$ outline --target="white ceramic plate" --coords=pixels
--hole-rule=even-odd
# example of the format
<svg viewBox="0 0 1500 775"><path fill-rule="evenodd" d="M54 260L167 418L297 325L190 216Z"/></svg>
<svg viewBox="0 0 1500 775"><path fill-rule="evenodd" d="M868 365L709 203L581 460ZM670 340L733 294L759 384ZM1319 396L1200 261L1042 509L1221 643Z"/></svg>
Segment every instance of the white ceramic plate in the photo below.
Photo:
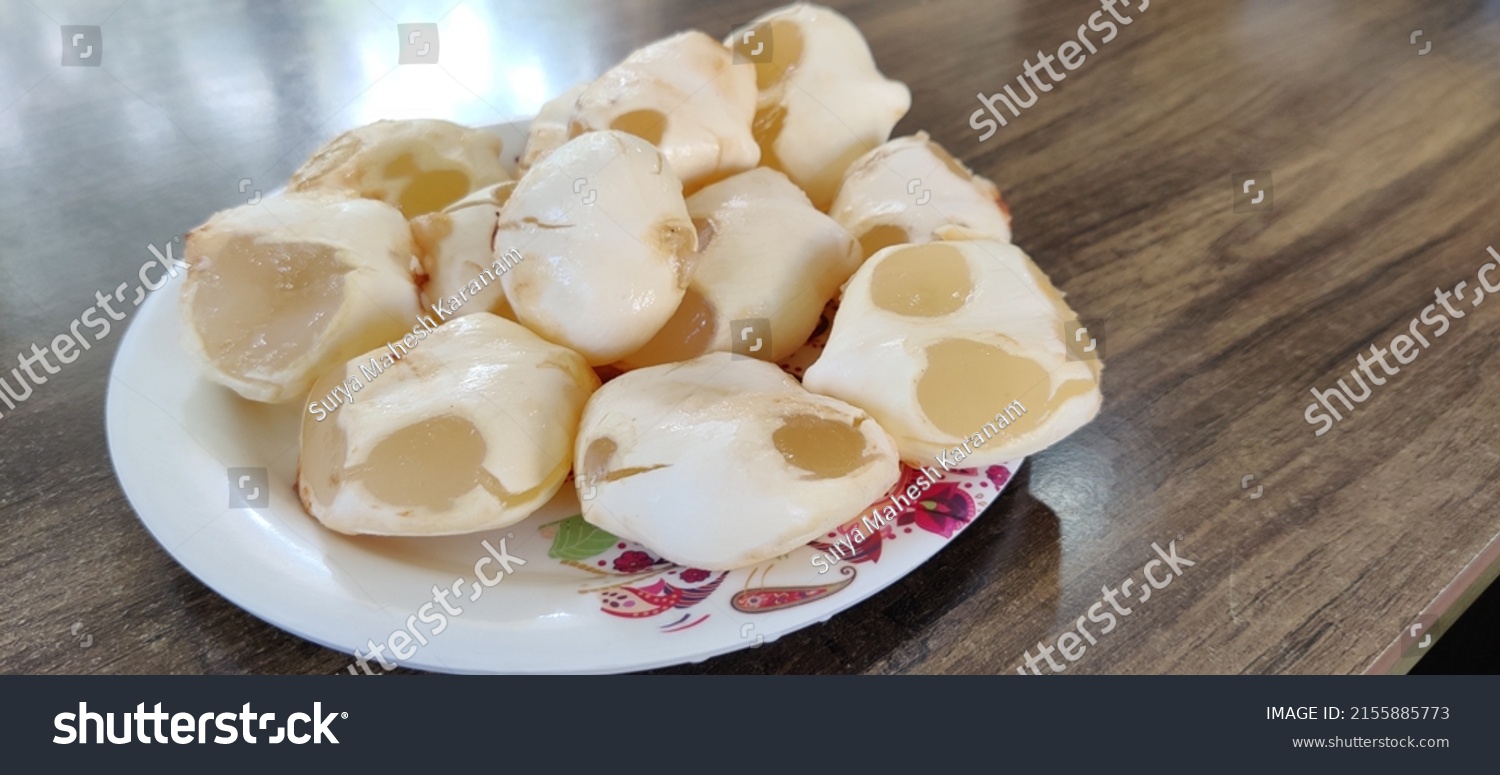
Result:
<svg viewBox="0 0 1500 775"><path fill-rule="evenodd" d="M177 278L147 297L136 312L112 367L106 413L109 448L122 488L141 519L164 549L206 585L259 618L313 642L350 654L383 644L388 659L405 667L456 673L611 673L693 662L762 643L828 618L890 585L931 557L991 504L1021 461L982 470L955 471L924 488L909 468L896 488L916 485L922 494L891 523L872 533L857 514L841 531L849 537L854 556L833 547L834 535L770 562L725 573L678 567L582 522L571 485L531 519L509 528L467 536L417 539L350 537L328 531L304 512L294 490L301 404L277 407L252 403L202 378L181 344ZM231 494L242 482L236 468L265 469L269 504L260 508L230 508ZM498 563L483 559L505 539L504 552L526 562L495 582ZM786 366L797 375L819 352L819 338ZM239 494L254 497L258 482L250 479Z"/></svg>

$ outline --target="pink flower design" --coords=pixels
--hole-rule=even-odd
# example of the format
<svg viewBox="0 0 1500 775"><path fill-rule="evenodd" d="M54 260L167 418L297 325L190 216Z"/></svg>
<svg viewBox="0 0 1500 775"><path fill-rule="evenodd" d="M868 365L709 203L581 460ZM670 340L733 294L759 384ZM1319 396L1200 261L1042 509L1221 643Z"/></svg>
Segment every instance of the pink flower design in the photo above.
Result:
<svg viewBox="0 0 1500 775"><path fill-rule="evenodd" d="M624 573L635 573L650 567L656 563L651 556L644 552L634 550L625 552L619 557L614 560L613 566L615 570Z"/></svg>
<svg viewBox="0 0 1500 775"><path fill-rule="evenodd" d="M915 504L897 520L898 524L905 525L914 522L924 530L949 538L976 516L976 503L957 483L937 483L921 495Z"/></svg>

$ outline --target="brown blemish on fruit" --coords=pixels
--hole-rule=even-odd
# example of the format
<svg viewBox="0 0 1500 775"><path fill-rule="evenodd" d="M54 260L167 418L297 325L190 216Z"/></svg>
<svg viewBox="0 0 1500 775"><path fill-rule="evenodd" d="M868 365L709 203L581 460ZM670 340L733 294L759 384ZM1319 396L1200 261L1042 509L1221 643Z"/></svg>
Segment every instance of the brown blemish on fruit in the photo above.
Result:
<svg viewBox="0 0 1500 775"><path fill-rule="evenodd" d="M602 481L607 482L613 482L641 474L665 468L670 467L670 464L658 464L656 465L632 467L610 471L603 477Z"/></svg>
<svg viewBox="0 0 1500 775"><path fill-rule="evenodd" d="M573 228L575 224L564 223L558 224L545 223L533 216L526 216L519 221L501 222L497 222L497 227L509 230L514 230L523 226L527 226L538 229L547 230L564 229Z"/></svg>
<svg viewBox="0 0 1500 775"><path fill-rule="evenodd" d="M686 290L690 283L698 249L698 231L690 221L686 223L675 219L668 219L660 222L647 233L654 237L653 247L656 253L666 258L670 263L675 274L677 287Z"/></svg>
<svg viewBox="0 0 1500 775"><path fill-rule="evenodd" d="M1002 213L1008 223L1012 222L1012 217L1011 210L1008 204L1003 198L997 188L994 192L994 200L998 208Z"/></svg>
<svg viewBox="0 0 1500 775"><path fill-rule="evenodd" d="M420 381L437 379L442 376L440 364L436 358L431 357L422 351L412 350L397 360L396 368L404 367L410 370L412 377ZM402 340L396 350L399 354L401 348L406 346Z"/></svg>

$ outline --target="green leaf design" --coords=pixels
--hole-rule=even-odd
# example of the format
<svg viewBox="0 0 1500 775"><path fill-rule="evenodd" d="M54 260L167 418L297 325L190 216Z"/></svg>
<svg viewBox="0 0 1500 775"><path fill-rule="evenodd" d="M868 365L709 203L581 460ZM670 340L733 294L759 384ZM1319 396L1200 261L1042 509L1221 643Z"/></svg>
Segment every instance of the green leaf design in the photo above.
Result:
<svg viewBox="0 0 1500 775"><path fill-rule="evenodd" d="M576 561L590 558L607 550L620 539L615 536L586 522L580 514L568 518L557 523L557 530L548 554L550 558Z"/></svg>

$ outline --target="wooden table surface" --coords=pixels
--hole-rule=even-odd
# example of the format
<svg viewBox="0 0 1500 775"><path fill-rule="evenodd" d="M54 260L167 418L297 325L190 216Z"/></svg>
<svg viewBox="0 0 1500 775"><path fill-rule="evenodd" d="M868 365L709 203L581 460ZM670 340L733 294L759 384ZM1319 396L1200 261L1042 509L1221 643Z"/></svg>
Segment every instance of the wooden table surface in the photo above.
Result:
<svg viewBox="0 0 1500 775"><path fill-rule="evenodd" d="M1115 9L1133 20L1054 87L985 141L969 124L980 94L1000 92L1040 50L1054 52L1101 8L1095 0L834 1L864 31L884 72L911 85L914 104L896 134L922 129L1000 186L1014 211L1015 239L1105 334L1104 410L1091 425L1031 460L995 507L921 569L851 611L762 647L663 672L1009 673L1076 625L1108 586L1141 574L1157 543L1196 563L1125 616L1066 668L1081 673L1342 673L1401 669L1396 639L1423 615L1446 622L1497 568L1499 301L1469 307L1488 245L1500 245L1500 13L1484 2L1158 0ZM375 118L435 116L483 126L532 115L542 101L656 38L693 26L718 37L773 5L767 2L281 3L31 2L0 5L0 358L47 342L152 256L147 251L257 191L276 188L319 142ZM0 672L335 673L349 660L257 620L201 585L154 542L121 494L107 453L102 409L116 331L0 417L0 573ZM1374 343L1384 347L1445 290L1464 280L1470 290L1447 331L1320 437L1304 417L1312 389L1331 389ZM443 67L397 66L395 23L438 21ZM59 25L101 26L101 67L59 67ZM1236 195L1248 177L1267 199Z"/></svg>

